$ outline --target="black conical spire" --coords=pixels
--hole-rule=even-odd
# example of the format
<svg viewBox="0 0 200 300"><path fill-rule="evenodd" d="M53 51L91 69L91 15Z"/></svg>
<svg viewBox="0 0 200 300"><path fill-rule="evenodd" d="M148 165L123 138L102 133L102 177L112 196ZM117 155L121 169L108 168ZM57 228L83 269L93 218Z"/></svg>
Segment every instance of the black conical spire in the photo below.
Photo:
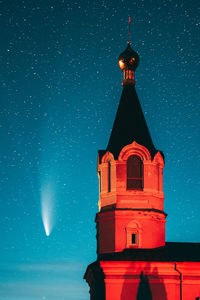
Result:
<svg viewBox="0 0 200 300"><path fill-rule="evenodd" d="M145 146L150 152L152 159L157 151L154 146L146 123L139 100L134 85L125 85L123 89L118 109L114 123L109 142L106 150L110 152L114 155L115 159L118 159L119 154L124 146L131 144L134 140L139 144Z"/></svg>
<svg viewBox="0 0 200 300"><path fill-rule="evenodd" d="M146 123L139 100L136 92L135 87L134 73L139 63L139 55L131 48L130 43L130 23L131 19L129 16L129 34L128 45L125 51L121 53L118 60L120 68L122 69L124 77L123 84L123 89L118 109L114 123L109 142L107 147L107 151L111 152L114 156L116 160L123 147L130 144L134 141L141 145L145 146L149 151L152 159L157 151L154 146Z"/></svg>
<svg viewBox="0 0 200 300"><path fill-rule="evenodd" d="M120 54L118 61L119 65L123 72L124 78L122 85L123 85L123 89L118 109L112 130L107 148L106 150L99 150L99 160L104 155L106 151L110 152L114 155L114 159L117 160L122 148L134 142L146 147L149 151L152 158L152 160L157 152L152 141L151 137L140 103L136 92L135 87L134 73L139 63L139 55L131 48L130 43L130 16L129 19L129 35L128 44L126 50ZM162 156L164 154L161 152Z"/></svg>

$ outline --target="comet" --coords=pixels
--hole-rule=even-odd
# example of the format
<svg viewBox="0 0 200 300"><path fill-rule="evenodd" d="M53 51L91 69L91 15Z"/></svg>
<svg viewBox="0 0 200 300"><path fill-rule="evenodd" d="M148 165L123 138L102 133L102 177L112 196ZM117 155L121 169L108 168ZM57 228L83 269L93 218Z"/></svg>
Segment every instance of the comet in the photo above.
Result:
<svg viewBox="0 0 200 300"><path fill-rule="evenodd" d="M48 236L50 235L50 227L48 215L45 211L44 209L42 217L43 221L44 229L47 237Z"/></svg>
<svg viewBox="0 0 200 300"><path fill-rule="evenodd" d="M41 212L43 224L46 236L49 236L52 230L53 226L53 192L51 187L50 184L46 184L48 185L42 187L41 196Z"/></svg>

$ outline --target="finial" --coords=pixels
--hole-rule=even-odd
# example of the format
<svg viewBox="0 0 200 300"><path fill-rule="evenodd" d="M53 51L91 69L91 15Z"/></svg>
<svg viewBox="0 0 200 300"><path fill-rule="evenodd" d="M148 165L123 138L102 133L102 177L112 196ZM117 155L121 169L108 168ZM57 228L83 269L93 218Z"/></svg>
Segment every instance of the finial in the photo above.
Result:
<svg viewBox="0 0 200 300"><path fill-rule="evenodd" d="M122 85L135 85L134 74L135 71L139 63L139 57L137 53L131 48L130 43L130 28L131 18L129 15L128 28L128 43L127 47L125 51L121 53L118 59L119 66L123 72L124 78Z"/></svg>
<svg viewBox="0 0 200 300"><path fill-rule="evenodd" d="M130 29L131 17L129 15L129 19L128 26L129 24L128 37L128 44L130 44Z"/></svg>

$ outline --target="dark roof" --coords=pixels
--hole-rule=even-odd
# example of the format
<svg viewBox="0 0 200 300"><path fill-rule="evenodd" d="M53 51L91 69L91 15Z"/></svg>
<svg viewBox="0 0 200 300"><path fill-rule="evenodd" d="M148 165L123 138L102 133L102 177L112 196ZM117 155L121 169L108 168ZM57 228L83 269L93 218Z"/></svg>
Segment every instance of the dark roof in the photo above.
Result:
<svg viewBox="0 0 200 300"><path fill-rule="evenodd" d="M98 260L107 261L155 261L178 262L185 262L183 261L192 262L200 262L200 243L188 243L170 242L166 242L165 246L153 249L125 249L124 251L120 252L104 254L99 255Z"/></svg>
<svg viewBox="0 0 200 300"><path fill-rule="evenodd" d="M146 123L139 100L134 85L125 85L123 89L118 109L114 123L107 149L109 151L114 155L115 159L117 159L123 147L135 141L139 144L144 145L150 152L152 159L157 151L154 146Z"/></svg>

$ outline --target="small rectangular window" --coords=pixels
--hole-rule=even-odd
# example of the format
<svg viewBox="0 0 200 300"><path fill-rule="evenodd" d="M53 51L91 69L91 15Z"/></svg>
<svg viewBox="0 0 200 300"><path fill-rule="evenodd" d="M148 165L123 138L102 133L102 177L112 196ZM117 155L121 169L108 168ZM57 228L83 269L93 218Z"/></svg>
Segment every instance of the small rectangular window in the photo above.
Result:
<svg viewBox="0 0 200 300"><path fill-rule="evenodd" d="M136 234L132 234L132 244L136 244Z"/></svg>

